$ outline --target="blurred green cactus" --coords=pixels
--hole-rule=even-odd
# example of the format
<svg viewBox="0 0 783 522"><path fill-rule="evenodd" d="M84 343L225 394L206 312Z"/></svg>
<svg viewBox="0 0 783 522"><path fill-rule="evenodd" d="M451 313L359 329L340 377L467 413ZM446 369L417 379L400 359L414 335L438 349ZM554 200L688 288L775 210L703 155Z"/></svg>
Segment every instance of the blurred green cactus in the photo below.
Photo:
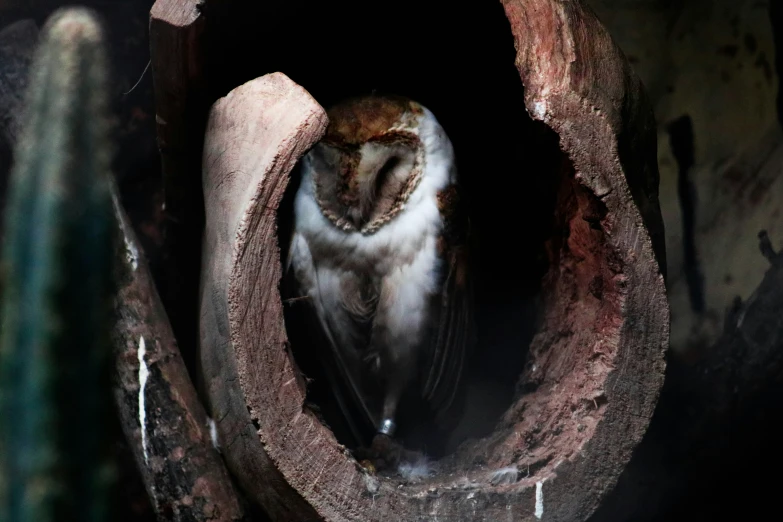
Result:
<svg viewBox="0 0 783 522"><path fill-rule="evenodd" d="M0 346L0 521L95 521L106 519L108 489L112 481L111 448L111 353L108 334L111 292L111 272L115 238L110 186L110 151L105 50L101 28L94 14L85 8L69 8L55 12L44 27L32 67L25 116L9 184L2 252L2 288Z"/></svg>

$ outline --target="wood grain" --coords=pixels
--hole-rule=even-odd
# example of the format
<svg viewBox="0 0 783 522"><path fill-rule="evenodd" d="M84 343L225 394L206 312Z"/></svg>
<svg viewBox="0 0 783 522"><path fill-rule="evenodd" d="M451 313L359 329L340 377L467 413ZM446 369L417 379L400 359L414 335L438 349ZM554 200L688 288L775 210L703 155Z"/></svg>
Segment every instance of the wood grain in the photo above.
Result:
<svg viewBox="0 0 783 522"><path fill-rule="evenodd" d="M302 417L302 421L316 423L315 418L302 412L304 384L297 378L289 356L277 283L281 276L276 224L276 212L295 162L325 132L326 118L323 110L305 91L279 72L246 83L216 102L211 111L207 127L203 159L207 225L205 230L201 297L200 358L210 409L217 424L229 467L248 491L249 496L264 507L274 521L299 521L318 519L315 513L299 496L280 472L280 442L288 439L289 434L299 435L291 425L295 417Z"/></svg>

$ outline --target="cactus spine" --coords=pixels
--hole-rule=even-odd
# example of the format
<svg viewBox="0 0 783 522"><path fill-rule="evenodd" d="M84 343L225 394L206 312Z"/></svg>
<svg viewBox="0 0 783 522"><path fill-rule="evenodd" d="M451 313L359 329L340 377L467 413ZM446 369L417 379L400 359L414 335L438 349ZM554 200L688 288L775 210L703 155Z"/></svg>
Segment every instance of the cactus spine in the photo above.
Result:
<svg viewBox="0 0 783 522"><path fill-rule="evenodd" d="M108 134L106 61L101 27L90 10L70 8L55 12L46 23L32 66L25 117L10 179L2 253L2 288L0 346L0 521L17 522L67 520L96 521L106 519L108 490L113 470L110 457L111 397L111 352L108 334L114 240L110 169L111 153Z"/></svg>

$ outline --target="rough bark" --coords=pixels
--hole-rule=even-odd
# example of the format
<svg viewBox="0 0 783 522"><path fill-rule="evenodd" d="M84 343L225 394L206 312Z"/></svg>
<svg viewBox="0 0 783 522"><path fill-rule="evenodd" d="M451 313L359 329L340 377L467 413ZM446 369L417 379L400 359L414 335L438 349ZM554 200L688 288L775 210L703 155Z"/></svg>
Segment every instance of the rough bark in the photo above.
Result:
<svg viewBox="0 0 783 522"><path fill-rule="evenodd" d="M564 153L554 169L558 188L554 235L549 240L550 268L542 287L541 321L515 401L489 437L463 444L456 453L435 464L436 476L419 483L402 482L366 472L304 404L306 388L290 354L278 288L281 273L276 232L277 209L295 161L318 139L326 121L322 111L306 92L278 73L245 84L214 105L207 131L203 162L207 219L202 278L201 362L213 417L217 418L228 464L250 495L278 520L305 520L316 515L330 521L357 520L586 520L616 480L648 426L663 379L663 356L668 340L668 310L660 266L665 264L662 223L657 197L654 121L638 80L595 17L573 0L508 0L503 3L515 39L519 74L525 86L525 103L531 116L557 132ZM530 472L510 484L492 484L490 471L510 465Z"/></svg>
<svg viewBox="0 0 783 522"><path fill-rule="evenodd" d="M179 352L166 315L148 270L147 264L128 219L115 194L114 205L118 226L124 245L118 252L117 265L119 288L115 301L115 321L113 336L117 365L114 395L125 437L133 449L136 462L159 520L190 521L231 521L248 520L243 507L220 455L212 443L208 418L197 396Z"/></svg>

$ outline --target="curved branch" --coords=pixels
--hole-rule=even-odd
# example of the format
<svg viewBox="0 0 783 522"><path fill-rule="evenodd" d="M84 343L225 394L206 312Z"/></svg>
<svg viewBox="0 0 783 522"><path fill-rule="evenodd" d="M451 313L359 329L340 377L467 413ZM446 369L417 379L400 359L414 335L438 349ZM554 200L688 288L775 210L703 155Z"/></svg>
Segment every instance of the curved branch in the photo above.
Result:
<svg viewBox="0 0 783 522"><path fill-rule="evenodd" d="M199 401L180 354L165 312L151 278L141 249L115 191L112 196L122 247L117 254L117 275L120 287L113 306L116 318L112 334L117 363L114 395L124 433L132 449L149 496L159 519L181 521L240 521L249 519L220 455L213 445L210 429L212 425Z"/></svg>

